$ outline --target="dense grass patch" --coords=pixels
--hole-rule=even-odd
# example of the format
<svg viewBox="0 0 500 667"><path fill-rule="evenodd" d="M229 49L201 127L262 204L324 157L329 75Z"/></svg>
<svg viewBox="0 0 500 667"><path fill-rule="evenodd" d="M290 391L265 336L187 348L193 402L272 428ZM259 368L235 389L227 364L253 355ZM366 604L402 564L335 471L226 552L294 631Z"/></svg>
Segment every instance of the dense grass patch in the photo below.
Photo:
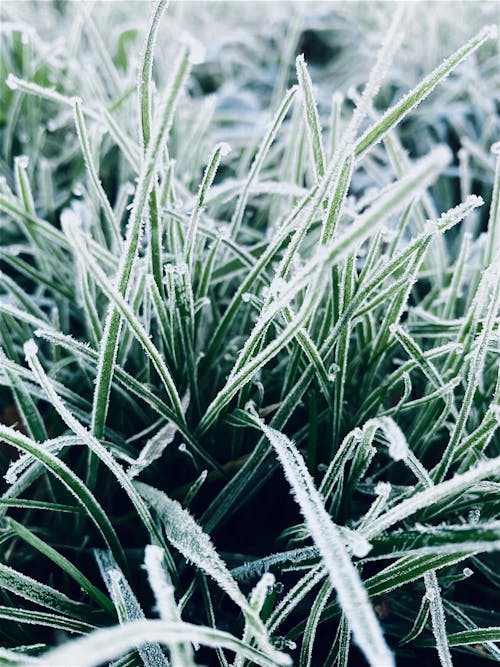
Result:
<svg viewBox="0 0 500 667"><path fill-rule="evenodd" d="M294 665L472 665L499 660L500 420L500 167L496 3L275 3L160 3L3 3L0 130L0 492L0 665L93 666Z"/></svg>

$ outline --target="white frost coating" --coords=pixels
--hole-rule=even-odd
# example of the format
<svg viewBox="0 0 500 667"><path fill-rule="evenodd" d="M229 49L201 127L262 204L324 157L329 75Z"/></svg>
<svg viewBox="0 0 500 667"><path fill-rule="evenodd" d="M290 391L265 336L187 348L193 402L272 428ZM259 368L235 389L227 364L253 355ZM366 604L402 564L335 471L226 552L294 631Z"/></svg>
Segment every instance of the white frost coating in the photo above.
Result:
<svg viewBox="0 0 500 667"><path fill-rule="evenodd" d="M195 205L192 212L184 246L184 255L187 263L191 268L193 257L194 246L201 214L205 206L207 194L211 187L222 158L230 152L230 148L228 144L224 142L216 145L210 157L203 176L199 189Z"/></svg>
<svg viewBox="0 0 500 667"><path fill-rule="evenodd" d="M52 382L48 377L35 354L27 357L28 363L38 382L45 392L54 408L66 424L89 448L107 467L114 475L128 496L145 526L151 535L157 538L158 532L156 527L144 502L130 481L122 467L118 464L111 454L78 420L65 405L57 393Z"/></svg>
<svg viewBox="0 0 500 667"><path fill-rule="evenodd" d="M61 226L67 235L70 235L72 232L72 227L81 228L81 223L80 219L72 208L66 208L61 212L60 217Z"/></svg>
<svg viewBox="0 0 500 667"><path fill-rule="evenodd" d="M436 574L434 570L424 573L424 580L426 588L426 596L430 604L430 611L434 635L440 663L442 667L452 667L452 663L445 622L445 615Z"/></svg>
<svg viewBox="0 0 500 667"><path fill-rule="evenodd" d="M491 406L490 409L496 419L498 424L500 425L500 407L498 406Z"/></svg>
<svg viewBox="0 0 500 667"><path fill-rule="evenodd" d="M155 595L157 608L161 618L164 620L179 620L179 615L174 598L174 590L172 584L168 579L162 564L164 553L162 549L156 545L147 545L145 551L145 568L147 572L150 585ZM175 615L172 611L172 600L173 600L176 611Z"/></svg>
<svg viewBox="0 0 500 667"><path fill-rule="evenodd" d="M36 460L31 454L21 454L19 458L10 463L6 472L4 478L9 485L15 484L19 478ZM75 439L72 436L57 438L51 441L49 440L43 443L43 449L55 455L56 455L66 446L75 444Z"/></svg>
<svg viewBox="0 0 500 667"><path fill-rule="evenodd" d="M17 78L11 73L10 72L6 80L6 84L12 91L18 90L18 85Z"/></svg>
<svg viewBox="0 0 500 667"><path fill-rule="evenodd" d="M370 665L374 667L390 667L395 664L393 656L384 639L382 631L358 572L351 561L340 532L331 519L324 507L322 499L313 482L302 457L292 442L283 434L267 426L259 420L260 427L273 446L283 467L286 476L294 492L295 498L300 507L314 541L320 552L331 581L337 592L339 601L352 630L354 639L362 650Z"/></svg>
<svg viewBox="0 0 500 667"><path fill-rule="evenodd" d="M93 257L87 250L84 243L85 237L77 239L74 235L67 235L68 239L71 243L77 256L81 257L111 302L115 304L119 312L120 312L150 358L164 383L180 424L184 421L184 410L182 406L182 402L168 368L162 356L152 342L150 337L137 317L129 304L107 277ZM103 356L100 351L97 369L97 377L102 370ZM68 233L68 227L63 225L63 232Z"/></svg>
<svg viewBox="0 0 500 667"><path fill-rule="evenodd" d="M267 571L261 578L251 593L250 603L253 609L258 613L261 611L269 591L272 590L275 584L275 576L271 573Z"/></svg>
<svg viewBox="0 0 500 667"><path fill-rule="evenodd" d="M450 497L458 494L468 489L473 485L489 477L497 475L500 471L500 456L498 456L481 462L475 467L462 474L457 474L445 481L428 488L401 502L379 517L374 525L361 532L368 539L375 537L391 526L414 514L420 510L430 506Z"/></svg>
<svg viewBox="0 0 500 667"><path fill-rule="evenodd" d="M110 552L100 550L96 550L95 555L103 580L116 608L120 623L125 623L129 621L136 621L145 620L145 615L135 595L119 567L114 560ZM148 642L137 646L138 650L145 667L167 667L168 663L158 644L153 642Z"/></svg>
<svg viewBox="0 0 500 667"><path fill-rule="evenodd" d="M192 641L211 648L225 648L242 655L253 664L263 667L273 667L277 664L293 664L289 658L286 662L277 663L259 651L226 632L217 629L185 623L172 623L156 620L141 620L110 628L96 630L81 638L69 641L37 658L36 666L42 667L95 667L121 656L138 645L148 642L159 642L168 646L174 643Z"/></svg>
<svg viewBox="0 0 500 667"><path fill-rule="evenodd" d="M20 655L18 651L12 651L4 648L0 648L0 660L4 664L12 664L12 666L20 665L19 661ZM38 657L32 657L25 654L22 657L24 667L28 667L30 665L38 665Z"/></svg>
<svg viewBox="0 0 500 667"><path fill-rule="evenodd" d="M380 226L387 215L399 211L419 192L429 186L446 167L451 160L452 155L448 146L440 145L433 150L413 166L404 177L390 185L381 197L348 228L344 234L336 239L330 244L319 249L314 255L291 280L287 282L280 295L269 307L268 318L272 317L288 305L293 297L304 287L311 283L311 277L316 270L338 262L350 252L353 248L358 247Z"/></svg>
<svg viewBox="0 0 500 667"><path fill-rule="evenodd" d="M161 518L168 539L183 556L214 579L220 587L240 608L259 646L264 653L274 659L278 665L290 665L289 657L280 652L276 651L270 643L267 632L259 616L250 605L217 552L210 538L199 526L188 511L183 508L179 502L171 499L164 493L150 486L137 481L135 485L140 494Z"/></svg>
<svg viewBox="0 0 500 667"><path fill-rule="evenodd" d="M12 464L8 469L6 473L4 474L4 478L5 482L9 485L12 485L16 483L18 478L18 475L16 471L12 469Z"/></svg>
<svg viewBox="0 0 500 667"><path fill-rule="evenodd" d="M274 278L269 286L268 297L280 296L278 295L285 290L287 286L287 282L282 278L278 276L278 277Z"/></svg>
<svg viewBox="0 0 500 667"><path fill-rule="evenodd" d="M274 575L270 573L265 573L252 591L250 598L250 606L258 616L270 591L272 591L275 581ZM252 630L251 625L246 621L243 637L243 642L251 642ZM233 667L243 667L245 662L242 656L238 656L233 664ZM275 646L280 649L285 648L277 643L275 638Z"/></svg>
<svg viewBox="0 0 500 667"><path fill-rule="evenodd" d="M380 120L366 131L358 142L356 148L356 152L358 156L366 150L383 139L394 126L395 122L399 122L424 100L445 77L459 64L486 41L495 38L498 32L495 24L484 28L465 44L445 60L422 80L398 102L392 107L387 110Z"/></svg>
<svg viewBox="0 0 500 667"><path fill-rule="evenodd" d="M356 532L353 531L349 533L348 547L349 546L351 550L353 555L358 558L362 558L366 557L371 550L373 546L367 540L363 538Z"/></svg>
<svg viewBox="0 0 500 667"><path fill-rule="evenodd" d="M193 34L185 30L183 30L180 35L179 39L181 43L185 44L189 47L190 55L190 62L194 65L198 65L204 62L206 54L206 49L202 42L196 38Z"/></svg>
<svg viewBox="0 0 500 667"><path fill-rule="evenodd" d="M391 64L395 53L399 47L404 36L402 21L404 13L405 2L396 5L393 18L377 56L374 66L370 72L369 77L359 101L356 101L356 106L347 130L347 142L352 141L377 94Z"/></svg>
<svg viewBox="0 0 500 667"><path fill-rule="evenodd" d="M391 492L392 488L391 484L387 482L378 482L375 488L375 492L377 495L386 499L388 498Z"/></svg>
<svg viewBox="0 0 500 667"><path fill-rule="evenodd" d="M449 226L455 224L460 221L472 210L483 205L484 201L482 197L477 195L472 194L467 196L464 202L442 213L440 217L436 220L426 220L425 230L432 233L441 232L449 228Z"/></svg>
<svg viewBox="0 0 500 667"><path fill-rule="evenodd" d="M226 142L221 142L218 144L219 148L221 157L225 157L229 155L230 154L232 149L230 145Z"/></svg>
<svg viewBox="0 0 500 667"><path fill-rule="evenodd" d="M486 26L483 30L484 34L489 38L493 39L497 38L498 34L498 29L497 25L493 24L492 25Z"/></svg>
<svg viewBox="0 0 500 667"><path fill-rule="evenodd" d="M173 622L181 622L181 617L175 600L174 589L170 580L163 566L163 562L164 554L163 549L155 545L147 545L145 551L145 567L147 572L150 585L154 593L157 608L162 620ZM181 642L178 644L172 644L170 648L171 667L195 667L194 655L192 647L189 642Z"/></svg>
<svg viewBox="0 0 500 667"><path fill-rule="evenodd" d="M26 359L32 358L32 357L36 356L38 351L38 347L33 339L31 339L25 342L23 347Z"/></svg>
<svg viewBox="0 0 500 667"><path fill-rule="evenodd" d="M135 477L147 467L162 456L165 449L174 439L177 431L177 425L170 421L159 429L159 430L154 436L147 441L140 453L138 458L132 464L127 471L127 475L131 480Z"/></svg>
<svg viewBox="0 0 500 667"><path fill-rule="evenodd" d="M317 108L312 89L312 82L307 67L305 63L303 53L296 58L296 67L297 79L301 89L304 112L305 112L305 121L309 145L311 151L316 181L323 177L325 170L325 158L322 140L321 130Z"/></svg>
<svg viewBox="0 0 500 667"><path fill-rule="evenodd" d="M396 461L407 460L409 451L408 444L404 435L397 423L391 417L381 417L376 421L378 421L385 434L388 441L388 445L389 455Z"/></svg>
<svg viewBox="0 0 500 667"><path fill-rule="evenodd" d="M28 156L24 155L20 155L15 158L15 163L22 169L27 169L29 165L29 160Z"/></svg>

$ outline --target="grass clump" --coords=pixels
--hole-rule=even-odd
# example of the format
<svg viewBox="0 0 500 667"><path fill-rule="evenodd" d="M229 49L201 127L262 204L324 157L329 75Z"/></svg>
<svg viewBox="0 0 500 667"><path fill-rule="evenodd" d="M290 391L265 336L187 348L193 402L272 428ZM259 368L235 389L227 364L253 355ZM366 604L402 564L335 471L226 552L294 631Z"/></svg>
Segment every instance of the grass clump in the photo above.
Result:
<svg viewBox="0 0 500 667"><path fill-rule="evenodd" d="M260 20L251 5L169 3L159 0L146 23L137 3L3 3L0 218L0 395L1 399L0 664L87 667L245 665L468 665L500 660L500 619L498 607L500 366L498 362L500 298L500 162L495 35L493 4L471 15L468 6L456 4L462 32L456 16L438 12L432 24L426 7L339 3L333 7L280 3L269 8L269 31L259 36ZM422 64L414 54L414 39L423 40Z"/></svg>

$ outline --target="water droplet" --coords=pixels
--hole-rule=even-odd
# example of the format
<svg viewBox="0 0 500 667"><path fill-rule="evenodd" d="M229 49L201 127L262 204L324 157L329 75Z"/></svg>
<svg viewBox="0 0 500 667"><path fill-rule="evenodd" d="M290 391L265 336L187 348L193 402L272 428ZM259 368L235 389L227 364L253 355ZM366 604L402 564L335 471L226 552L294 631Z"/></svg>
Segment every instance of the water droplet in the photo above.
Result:
<svg viewBox="0 0 500 667"><path fill-rule="evenodd" d="M274 585L274 590L277 595L279 595L283 593L284 589L284 584L281 582L276 582Z"/></svg>

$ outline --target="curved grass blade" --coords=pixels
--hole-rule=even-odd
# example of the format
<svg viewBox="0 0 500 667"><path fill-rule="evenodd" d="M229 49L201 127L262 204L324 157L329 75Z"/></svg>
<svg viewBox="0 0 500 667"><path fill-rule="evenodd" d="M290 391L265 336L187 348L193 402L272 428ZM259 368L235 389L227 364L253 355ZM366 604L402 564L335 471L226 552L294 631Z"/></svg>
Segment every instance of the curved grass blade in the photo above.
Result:
<svg viewBox="0 0 500 667"><path fill-rule="evenodd" d="M145 616L136 597L111 553L99 550L95 554L100 571L117 613L119 622L123 624L132 621L145 620ZM168 664L158 643L149 642L137 648L145 667L167 667Z"/></svg>
<svg viewBox="0 0 500 667"><path fill-rule="evenodd" d="M89 448L106 466L113 474L125 491L153 540L163 546L163 540L145 504L133 486L122 468L100 442L73 416L57 394L51 382L43 369L37 356L37 347L32 339L25 344L25 350L26 358L30 367L49 398L52 405L67 425ZM176 571L170 556L169 564L173 573ZM115 559L120 565L124 562L120 557ZM114 556L116 551L112 549Z"/></svg>
<svg viewBox="0 0 500 667"><path fill-rule="evenodd" d="M190 514L176 501L171 499L160 491L140 482L135 482L136 486L143 497L158 514L164 525L168 539L183 555L187 559L215 580L222 590L238 605L252 630L253 635L264 653L274 657L278 664L287 664L286 658L271 646L267 632L259 616L250 605L217 552L209 536L203 532Z"/></svg>
<svg viewBox="0 0 500 667"><path fill-rule="evenodd" d="M145 552L145 566L148 576L149 584L155 595L156 603L161 619L168 622L181 622L181 618L179 610L175 600L174 589L167 572L163 569L163 552L159 547L152 545L147 545ZM170 656L172 667L195 667L193 650L190 642L184 642L177 644L170 644Z"/></svg>
<svg viewBox="0 0 500 667"><path fill-rule="evenodd" d="M101 607L114 616L114 608L109 598L105 595L96 587L89 580L73 563L23 525L11 518L7 518L7 525L13 532L17 536L38 551L51 560L74 580L79 586L83 590Z"/></svg>
<svg viewBox="0 0 500 667"><path fill-rule="evenodd" d="M356 157L360 157L378 142L424 99L428 96L439 83L458 65L474 51L487 41L496 37L497 31L495 26L488 26L483 29L466 44L459 49L432 72L400 101L386 112L374 127L368 129L358 141L355 150Z"/></svg>
<svg viewBox="0 0 500 667"><path fill-rule="evenodd" d="M211 648L226 648L262 667L274 667L277 663L258 650L245 644L240 640L224 631L186 623L172 623L156 620L145 620L132 622L109 629L98 630L81 639L68 642L61 647L48 652L36 663L42 667L66 667L70 664L74 667L96 667L106 661L116 658L138 645L147 642L158 642L168 645L174 643L192 641ZM286 655L279 664L292 665L291 661Z"/></svg>
<svg viewBox="0 0 500 667"><path fill-rule="evenodd" d="M133 269L136 259L143 218L150 193L153 187L157 169L168 137L179 95L188 73L188 49L183 49L174 68L173 76L166 94L161 114L161 121L157 130L148 147L140 174L127 227L125 242L121 255L115 282L117 292L122 298L127 294ZM109 396L116 358L121 324L121 316L115 304L111 303L108 308L102 341L93 403L92 422L92 432L98 439L102 436L109 403Z"/></svg>
<svg viewBox="0 0 500 667"><path fill-rule="evenodd" d="M0 619L17 623L35 625L48 627L57 630L61 630L72 633L85 635L96 629L95 625L84 621L50 613L36 611L32 609L15 608L4 606L0 606ZM2 656L0 652L0 665L5 664L1 661ZM22 665L26 664L23 659ZM15 653L18 657L20 653Z"/></svg>
<svg viewBox="0 0 500 667"><path fill-rule="evenodd" d="M320 551L322 558L352 631L354 639L362 650L370 664L378 667L394 665L394 659L385 641L379 624L357 571L354 567L348 554L338 528L332 522L324 507L321 497L316 489L300 454L290 440L281 433L268 427L258 419L260 427L275 449L303 514L314 541Z"/></svg>
<svg viewBox="0 0 500 667"><path fill-rule="evenodd" d="M89 515L95 523L118 562L125 562L122 547L111 523L93 495L69 467L37 443L10 427L0 425L0 439L30 455L53 473L68 489Z"/></svg>

